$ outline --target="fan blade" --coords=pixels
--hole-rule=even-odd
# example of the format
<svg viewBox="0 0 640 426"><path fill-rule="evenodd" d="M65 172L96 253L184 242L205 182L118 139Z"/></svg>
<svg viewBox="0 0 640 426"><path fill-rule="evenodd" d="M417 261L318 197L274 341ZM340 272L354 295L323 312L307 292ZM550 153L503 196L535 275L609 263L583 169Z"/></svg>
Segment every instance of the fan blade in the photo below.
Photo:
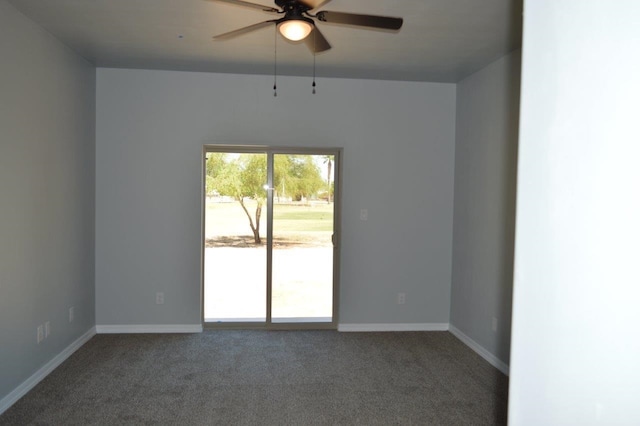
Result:
<svg viewBox="0 0 640 426"><path fill-rule="evenodd" d="M326 11L317 12L317 18L321 21L329 23L343 24L368 27L384 29L397 30L401 28L403 23L403 19L399 18L383 16L367 15L340 12Z"/></svg>
<svg viewBox="0 0 640 426"><path fill-rule="evenodd" d="M232 31L218 35L213 37L214 40L224 40L228 39L245 34L249 32L257 30L266 27L275 23L275 20L270 20L245 27Z"/></svg>
<svg viewBox="0 0 640 426"><path fill-rule="evenodd" d="M317 27L314 26L314 28L310 34L303 40L311 52L318 53L331 49L331 45L329 43Z"/></svg>
<svg viewBox="0 0 640 426"><path fill-rule="evenodd" d="M267 12L273 12L278 13L281 11L272 7L259 4L252 3L241 0L208 0L211 1L215 1L233 4L241 6L248 7L261 10Z"/></svg>
<svg viewBox="0 0 640 426"><path fill-rule="evenodd" d="M325 5L331 1L332 0L298 0L299 3L301 3L310 8L310 10L319 8L320 7Z"/></svg>

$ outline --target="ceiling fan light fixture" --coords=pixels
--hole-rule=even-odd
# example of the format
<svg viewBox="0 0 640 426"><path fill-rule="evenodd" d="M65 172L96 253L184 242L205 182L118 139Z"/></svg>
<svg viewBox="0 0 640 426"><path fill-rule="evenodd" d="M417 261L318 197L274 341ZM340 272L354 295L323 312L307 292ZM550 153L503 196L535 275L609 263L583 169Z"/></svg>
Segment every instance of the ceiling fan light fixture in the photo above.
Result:
<svg viewBox="0 0 640 426"><path fill-rule="evenodd" d="M313 23L306 20L300 19L290 19L283 22L278 25L278 29L282 36L289 40L294 41L298 41L302 40L308 36L313 29Z"/></svg>

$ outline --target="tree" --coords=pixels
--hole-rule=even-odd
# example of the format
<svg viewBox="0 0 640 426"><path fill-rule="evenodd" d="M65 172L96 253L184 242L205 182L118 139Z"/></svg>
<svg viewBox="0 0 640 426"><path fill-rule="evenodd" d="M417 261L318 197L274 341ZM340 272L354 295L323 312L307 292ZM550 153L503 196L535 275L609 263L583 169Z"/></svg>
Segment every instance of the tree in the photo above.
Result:
<svg viewBox="0 0 640 426"><path fill-rule="evenodd" d="M214 186L220 194L231 196L238 201L248 218L250 227L254 237L254 241L257 245L261 243L260 230L260 223L262 208L266 199L266 191L263 185L267 182L266 169L266 155L262 154L242 154L237 159L226 162L214 177ZM256 208L253 216L249 211L245 202L246 198L256 200Z"/></svg>
<svg viewBox="0 0 640 426"><path fill-rule="evenodd" d="M281 198L286 196L291 189L289 186L291 182L288 175L290 166L290 157L286 155L275 155L274 158L274 180L273 185L277 195Z"/></svg>
<svg viewBox="0 0 640 426"><path fill-rule="evenodd" d="M261 244L260 229L260 223L262 208L266 199L266 190L264 186L267 181L266 155L260 154L248 154L240 157L239 161L241 166L241 171L240 175L241 183L241 191L236 198L240 203L249 220L250 226L254 235L254 240L256 244ZM245 198L249 198L254 199L257 203L255 211L255 225L244 201Z"/></svg>
<svg viewBox="0 0 640 426"><path fill-rule="evenodd" d="M267 182L267 156L263 154L242 154L233 158L223 153L210 153L207 158L206 169L206 190L208 195L217 192L222 195L230 196L239 202L248 219L256 245L261 243L260 230L260 221L263 207L266 200L267 190L263 187ZM309 155L275 155L274 160L274 188L286 187L289 194L297 200L314 195L324 185L319 168L313 161L313 157ZM252 215L249 211L246 202L248 198L256 201L256 208Z"/></svg>
<svg viewBox="0 0 640 426"><path fill-rule="evenodd" d="M320 175L320 168L314 163L312 155L288 155L289 163L286 177L288 181L287 187L294 200L299 201L304 197L310 197L319 191L323 187L324 183Z"/></svg>
<svg viewBox="0 0 640 426"><path fill-rule="evenodd" d="M327 166L327 192L328 190L327 202L330 202L332 199L332 195L333 193L331 180L332 172L333 158L335 157L332 155L325 155L324 158L323 163L328 165Z"/></svg>
<svg viewBox="0 0 640 426"><path fill-rule="evenodd" d="M211 196L215 195L217 191L215 183L215 177L221 172L222 168L226 166L227 159L225 153L219 153L215 152L213 153L207 153L206 166L206 173L205 190L207 196Z"/></svg>

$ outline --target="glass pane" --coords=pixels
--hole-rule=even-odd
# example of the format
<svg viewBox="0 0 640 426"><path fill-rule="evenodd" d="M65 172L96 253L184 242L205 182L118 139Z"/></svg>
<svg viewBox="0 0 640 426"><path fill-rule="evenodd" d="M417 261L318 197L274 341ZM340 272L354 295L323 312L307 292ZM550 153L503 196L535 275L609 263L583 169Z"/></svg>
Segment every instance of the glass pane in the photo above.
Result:
<svg viewBox="0 0 640 426"><path fill-rule="evenodd" d="M333 202L334 170L334 156L322 155L290 155L276 154L274 158L273 249L272 290L272 322L331 322L333 306L333 252L332 235L334 231L334 206Z"/></svg>
<svg viewBox="0 0 640 426"><path fill-rule="evenodd" d="M206 322L266 322L266 191L263 186L267 179L266 162L267 154L207 153L206 170L204 300L204 314Z"/></svg>

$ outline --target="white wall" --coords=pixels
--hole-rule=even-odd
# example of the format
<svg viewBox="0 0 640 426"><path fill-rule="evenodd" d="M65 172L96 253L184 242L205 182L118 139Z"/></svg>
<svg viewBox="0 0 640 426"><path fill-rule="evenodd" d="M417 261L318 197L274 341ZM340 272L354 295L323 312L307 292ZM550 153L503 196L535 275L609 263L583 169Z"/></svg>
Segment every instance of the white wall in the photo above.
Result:
<svg viewBox="0 0 640 426"><path fill-rule="evenodd" d="M518 134L520 74L520 51L515 51L459 82L457 86L457 102L454 221L453 242L451 313L451 325L498 361L497 365L505 371L509 362L513 273L513 255L515 220L516 171ZM497 320L497 328L493 330L493 318Z"/></svg>
<svg viewBox="0 0 640 426"><path fill-rule="evenodd" d="M640 425L640 340L637 335L640 324L640 279L638 275L640 230L640 141L638 119L640 92L640 2L633 0L610 2L595 0L534 0L525 3L522 92L518 178L516 248L509 414L510 425Z"/></svg>
<svg viewBox="0 0 640 426"><path fill-rule="evenodd" d="M131 70L99 69L97 95L97 153L96 278L97 324L200 324L201 154L203 144L218 143L293 146L344 147L342 253L340 323L447 323L449 319L455 116L455 85L330 79L319 79L318 94L311 95L311 78L278 78L279 97L272 97L272 77ZM155 305L155 291L165 292L165 305ZM407 305L396 305L396 293L407 293ZM359 221L360 208L369 209L369 221Z"/></svg>
<svg viewBox="0 0 640 426"><path fill-rule="evenodd" d="M95 69L17 11L4 0L0 0L0 328L0 411L12 402L8 394L73 342L95 325L94 278L94 164L95 142ZM50 321L52 334L40 344L36 344L36 326ZM75 322L68 323L68 309L75 306Z"/></svg>

